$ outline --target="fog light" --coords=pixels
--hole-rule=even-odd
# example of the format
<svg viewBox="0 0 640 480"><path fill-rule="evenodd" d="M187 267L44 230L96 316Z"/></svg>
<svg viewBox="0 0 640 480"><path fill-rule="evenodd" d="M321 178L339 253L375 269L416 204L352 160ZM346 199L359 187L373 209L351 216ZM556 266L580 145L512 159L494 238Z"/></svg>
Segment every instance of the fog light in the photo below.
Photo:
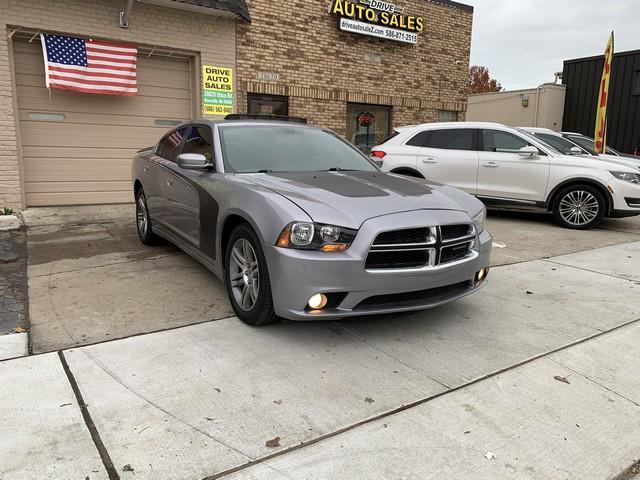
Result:
<svg viewBox="0 0 640 480"><path fill-rule="evenodd" d="M311 309L316 310L323 309L327 304L328 299L327 299L326 295L322 294L323 293L319 293L314 295L309 299L308 304Z"/></svg>
<svg viewBox="0 0 640 480"><path fill-rule="evenodd" d="M489 267L485 267L480 270L476 273L476 284L478 284L485 280L489 272Z"/></svg>

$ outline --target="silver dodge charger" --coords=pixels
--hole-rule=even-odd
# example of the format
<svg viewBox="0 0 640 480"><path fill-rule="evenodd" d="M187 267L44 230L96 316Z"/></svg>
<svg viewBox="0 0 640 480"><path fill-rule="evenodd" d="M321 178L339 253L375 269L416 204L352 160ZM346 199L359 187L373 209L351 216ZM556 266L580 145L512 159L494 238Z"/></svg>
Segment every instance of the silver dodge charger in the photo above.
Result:
<svg viewBox="0 0 640 480"><path fill-rule="evenodd" d="M331 130L309 126L303 119L259 119L249 115L232 115L222 122L199 120L183 124L164 135L154 147L139 151L133 162L132 173L139 239L147 245L161 237L173 243L206 266L225 283L233 309L242 320L251 325L264 325L282 318L293 320L337 319L352 316L418 310L437 306L475 292L485 284L490 265L491 235L484 229L485 209L480 201L456 188L429 183L425 180L384 173L366 156Z"/></svg>

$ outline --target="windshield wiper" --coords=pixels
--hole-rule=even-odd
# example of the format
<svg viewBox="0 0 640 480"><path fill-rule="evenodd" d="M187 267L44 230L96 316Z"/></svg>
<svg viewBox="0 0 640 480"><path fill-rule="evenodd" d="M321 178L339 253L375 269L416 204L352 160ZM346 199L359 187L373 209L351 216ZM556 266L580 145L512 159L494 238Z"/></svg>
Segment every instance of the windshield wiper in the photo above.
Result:
<svg viewBox="0 0 640 480"><path fill-rule="evenodd" d="M259 169L257 173L271 173L274 171L270 169L261 169L260 171Z"/></svg>
<svg viewBox="0 0 640 480"><path fill-rule="evenodd" d="M339 167L333 167L326 170L332 172L332 171L339 172L359 171L363 171L362 170L354 169L346 169Z"/></svg>

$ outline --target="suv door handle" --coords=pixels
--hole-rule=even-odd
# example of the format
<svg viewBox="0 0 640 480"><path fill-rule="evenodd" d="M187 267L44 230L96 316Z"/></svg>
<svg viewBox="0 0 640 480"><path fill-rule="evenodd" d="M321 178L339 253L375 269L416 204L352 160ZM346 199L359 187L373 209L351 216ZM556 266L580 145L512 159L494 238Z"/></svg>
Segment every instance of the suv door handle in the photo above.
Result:
<svg viewBox="0 0 640 480"><path fill-rule="evenodd" d="M492 168L498 168L498 165L494 162L487 162L483 164L483 167Z"/></svg>
<svg viewBox="0 0 640 480"><path fill-rule="evenodd" d="M427 164L434 164L438 162L432 157L422 158L421 162Z"/></svg>

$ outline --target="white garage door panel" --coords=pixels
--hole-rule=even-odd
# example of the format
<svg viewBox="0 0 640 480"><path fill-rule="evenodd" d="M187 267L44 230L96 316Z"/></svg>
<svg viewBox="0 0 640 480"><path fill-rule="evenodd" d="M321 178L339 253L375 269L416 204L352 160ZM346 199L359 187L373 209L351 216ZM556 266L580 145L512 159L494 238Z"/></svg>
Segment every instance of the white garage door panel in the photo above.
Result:
<svg viewBox="0 0 640 480"><path fill-rule="evenodd" d="M115 143L122 148L135 148L139 149L151 143L155 143L166 129L157 127L118 126L94 124L81 124L65 122L28 122L22 122L23 127L22 142L23 146L37 146L43 138L47 138L47 146L56 147L84 147L97 148Z"/></svg>
<svg viewBox="0 0 640 480"><path fill-rule="evenodd" d="M27 158L71 158L86 159L90 155L90 160L103 158L107 159L114 158L122 158L131 159L137 153L138 148L133 149L119 148L104 148L100 150L75 147L46 147L36 146L28 147L23 147L23 155Z"/></svg>
<svg viewBox="0 0 640 480"><path fill-rule="evenodd" d="M36 157L26 159L24 166L25 175L30 178L29 184L36 182L64 182L70 178L83 182L117 180L129 182L131 176L129 169L131 160L119 158L93 158L88 160L84 158L62 158L55 162L51 162L49 158L42 158Z"/></svg>
<svg viewBox="0 0 640 480"><path fill-rule="evenodd" d="M171 125L157 125L158 121L180 121L192 118L192 69L189 59L142 55L138 57L138 95L130 97L95 95L52 89L50 93L45 87L43 59L40 42L35 39L31 44L17 39L14 43L14 51L18 104L27 205L64 205L132 202L130 178L131 160L137 150L154 144ZM34 119L33 113L62 114L63 118Z"/></svg>

